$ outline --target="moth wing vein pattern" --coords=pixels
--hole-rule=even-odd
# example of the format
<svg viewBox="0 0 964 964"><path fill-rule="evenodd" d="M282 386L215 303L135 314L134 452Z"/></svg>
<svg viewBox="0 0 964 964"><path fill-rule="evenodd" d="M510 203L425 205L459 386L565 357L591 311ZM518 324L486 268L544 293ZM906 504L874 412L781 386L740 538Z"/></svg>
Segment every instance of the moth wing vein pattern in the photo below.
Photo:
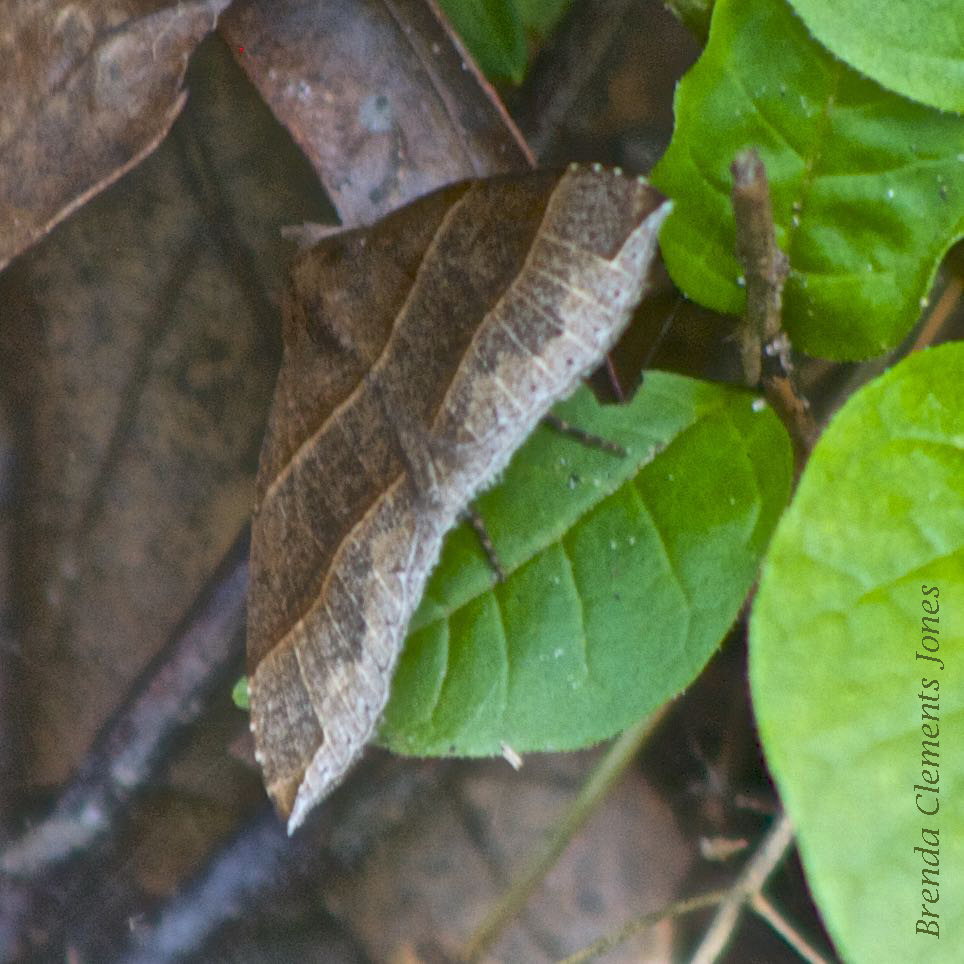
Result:
<svg viewBox="0 0 964 964"><path fill-rule="evenodd" d="M476 495L493 481L541 418L603 360L646 292L658 233L670 205L644 181L607 169L572 166L562 174L539 171L453 185L411 203L371 227L324 240L296 258L285 306L284 354L259 465L248 604L248 677L256 754L269 794L291 833L342 778L376 732L410 620L447 534Z"/></svg>

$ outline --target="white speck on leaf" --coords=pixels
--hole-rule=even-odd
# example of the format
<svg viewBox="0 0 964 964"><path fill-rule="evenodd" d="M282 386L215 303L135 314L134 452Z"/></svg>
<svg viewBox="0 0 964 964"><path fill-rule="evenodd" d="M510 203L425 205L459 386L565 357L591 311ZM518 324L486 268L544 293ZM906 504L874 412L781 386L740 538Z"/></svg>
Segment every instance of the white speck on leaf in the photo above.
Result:
<svg viewBox="0 0 964 964"><path fill-rule="evenodd" d="M520 770L523 765L523 760L519 753L503 741L500 745L502 756L509 764L516 771Z"/></svg>

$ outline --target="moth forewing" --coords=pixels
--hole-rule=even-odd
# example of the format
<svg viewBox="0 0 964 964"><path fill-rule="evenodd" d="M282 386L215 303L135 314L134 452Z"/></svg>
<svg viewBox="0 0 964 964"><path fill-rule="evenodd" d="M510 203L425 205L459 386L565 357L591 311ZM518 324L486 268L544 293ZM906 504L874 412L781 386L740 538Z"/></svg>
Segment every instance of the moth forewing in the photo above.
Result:
<svg viewBox="0 0 964 964"><path fill-rule="evenodd" d="M285 323L285 354L262 454L252 540L248 651L252 728L268 791L292 832L342 777L376 731L408 624L448 531L476 492L488 485L555 401L568 395L614 344L646 290L660 226L669 206L645 181L602 168L573 166L560 176L539 172L456 185L414 202L368 229L324 241L300 258ZM361 263L374 274L362 282L354 273Z"/></svg>

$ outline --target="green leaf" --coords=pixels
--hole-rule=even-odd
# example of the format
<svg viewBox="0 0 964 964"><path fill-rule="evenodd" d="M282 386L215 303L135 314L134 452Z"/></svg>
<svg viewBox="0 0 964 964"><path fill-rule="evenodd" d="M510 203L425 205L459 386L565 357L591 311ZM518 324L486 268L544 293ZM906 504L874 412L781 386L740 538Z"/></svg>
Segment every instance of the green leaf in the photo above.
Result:
<svg viewBox="0 0 964 964"><path fill-rule="evenodd" d="M818 46L784 0L720 0L715 6L708 47L676 91L676 129L670 148L653 173L653 183L674 198L676 206L661 231L661 249L673 279L694 300L722 312L741 313L745 303L735 251L729 165L741 148L758 146L770 179L778 240L792 263L785 294L785 325L797 348L836 360L877 355L899 342L915 321L944 251L964 233L964 119L916 104L887 91L844 65Z"/></svg>
<svg viewBox="0 0 964 964"><path fill-rule="evenodd" d="M521 83L525 75L530 51L527 39L537 44L548 35L573 0L440 0L440 4L460 36L486 75L494 80L508 80L516 84Z"/></svg>
<svg viewBox="0 0 964 964"><path fill-rule="evenodd" d="M232 700L236 707L243 710L250 710L249 692L247 676L243 676L237 681L232 689Z"/></svg>
<svg viewBox="0 0 964 964"><path fill-rule="evenodd" d="M679 20L701 41L705 43L709 30L713 6L713 0L665 0L664 6Z"/></svg>
<svg viewBox="0 0 964 964"><path fill-rule="evenodd" d="M960 961L964 907L955 890L964 862L964 747L959 724L964 717L964 458L964 344L958 343L915 354L853 396L835 417L814 450L791 506L780 522L765 563L751 621L751 686L762 742L785 806L796 828L807 878L838 947L854 962ZM940 893L940 939L914 933L921 910L922 828L939 830ZM939 717L939 813L930 818L917 810L915 784L922 784L922 714L925 704ZM939 666L922 646L922 601L939 599ZM939 705L924 703L919 694L939 696ZM940 594L924 595L925 589L937 586Z"/></svg>
<svg viewBox="0 0 964 964"><path fill-rule="evenodd" d="M501 483L477 501L508 579L498 586L474 533L463 525L449 534L441 559L413 621L395 678L380 740L396 752L426 755L497 755L503 742L520 751L576 748L607 738L679 693L699 672L738 614L774 524L788 497L791 472L790 444L776 416L744 391L653 372L628 406L601 406L585 388L555 410L573 424L626 446L625 458L589 447L541 426L513 459Z"/></svg>
<svg viewBox="0 0 964 964"><path fill-rule="evenodd" d="M521 18L527 33L531 34L540 40L548 35L569 7L574 0L517 0Z"/></svg>
<svg viewBox="0 0 964 964"><path fill-rule="evenodd" d="M485 74L494 79L507 79L519 84L524 76L527 61L527 51L524 28L518 0L440 0L441 7Z"/></svg>
<svg viewBox="0 0 964 964"><path fill-rule="evenodd" d="M892 0L884 4L877 0L791 0L793 6L814 36L834 54L891 90L931 106L960 113L964 112L964 32L961 28L964 13L958 0Z"/></svg>

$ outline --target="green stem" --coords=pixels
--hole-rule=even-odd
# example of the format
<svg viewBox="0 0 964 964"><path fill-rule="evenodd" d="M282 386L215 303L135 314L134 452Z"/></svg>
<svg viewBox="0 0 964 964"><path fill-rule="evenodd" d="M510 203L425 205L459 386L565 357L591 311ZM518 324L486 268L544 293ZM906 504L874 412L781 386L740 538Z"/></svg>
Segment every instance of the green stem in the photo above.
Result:
<svg viewBox="0 0 964 964"><path fill-rule="evenodd" d="M618 931L599 939L578 952L561 960L557 964L585 964L621 944L641 931L669 919L676 918L695 911L720 904L728 896L728 891L720 890L677 901L658 911L641 916L630 921Z"/></svg>
<svg viewBox="0 0 964 964"><path fill-rule="evenodd" d="M630 727L615 740L589 777L557 825L544 850L532 859L524 871L508 889L467 942L462 957L469 962L478 961L512 919L519 914L530 896L543 879L573 838L584 825L611 788L635 757L667 710L668 703L660 710Z"/></svg>

